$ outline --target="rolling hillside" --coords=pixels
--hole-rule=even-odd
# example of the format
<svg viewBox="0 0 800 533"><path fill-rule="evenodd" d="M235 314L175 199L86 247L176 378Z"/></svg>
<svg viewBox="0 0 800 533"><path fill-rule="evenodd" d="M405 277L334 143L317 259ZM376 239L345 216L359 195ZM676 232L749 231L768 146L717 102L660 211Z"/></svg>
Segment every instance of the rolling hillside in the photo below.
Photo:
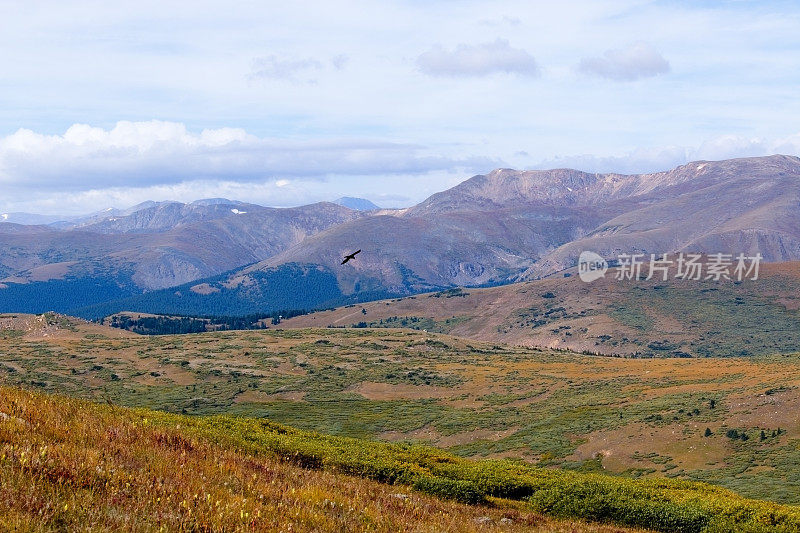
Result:
<svg viewBox="0 0 800 533"><path fill-rule="evenodd" d="M254 421L247 438L242 432L223 435L213 427L219 423L242 424L241 420L228 419L204 420L143 410L130 410L0 387L0 529L7 531L103 530L124 531L369 531L388 532L417 530L461 532L480 531L565 531L606 533L630 531L619 526L595 525L583 521L545 517L527 506L498 500L491 505L468 505L429 495L434 490L418 481L415 492L407 485L390 485L365 476L337 474L333 468L303 468L310 458L298 456L311 445L330 446L324 438ZM392 459L391 450L375 449L364 465ZM279 450L275 439L288 432L305 443L289 442Z"/></svg>
<svg viewBox="0 0 800 533"><path fill-rule="evenodd" d="M800 505L800 358L797 354L725 359L629 359L587 356L562 351L529 349L410 330L384 329L331 329L215 332L186 335L140 336L62 316L4 315L0 320L0 384L188 415L232 415L263 418L320 433L382 441L429 443L464 458L512 458L540 467L657 480L669 478L710 482L748 497Z"/></svg>
<svg viewBox="0 0 800 533"><path fill-rule="evenodd" d="M766 355L800 350L800 261L762 265L760 279L740 282L677 280L671 274L669 280L615 280L613 267L604 279L587 284L579 279L574 269L540 280L481 289L467 288L366 303L296 317L283 321L279 327L406 327L461 336L472 339L613 355L645 357L689 357Z"/></svg>

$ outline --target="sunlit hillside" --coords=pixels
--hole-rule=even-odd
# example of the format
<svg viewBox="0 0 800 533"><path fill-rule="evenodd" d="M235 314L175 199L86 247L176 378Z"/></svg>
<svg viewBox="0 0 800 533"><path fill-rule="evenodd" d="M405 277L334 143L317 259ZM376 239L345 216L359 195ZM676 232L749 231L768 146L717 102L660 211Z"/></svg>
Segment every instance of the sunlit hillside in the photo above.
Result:
<svg viewBox="0 0 800 533"><path fill-rule="evenodd" d="M617 531L621 529L551 519L542 515L645 527L663 531L795 531L800 525L800 508L742 499L731 492L703 484L674 481L635 481L605 476L544 470L505 461L474 461L462 459L432 448L382 444L304 432L260 420L225 417L197 418L124 408L1 388L0 399L0 524L6 530L240 531L411 531Z"/></svg>

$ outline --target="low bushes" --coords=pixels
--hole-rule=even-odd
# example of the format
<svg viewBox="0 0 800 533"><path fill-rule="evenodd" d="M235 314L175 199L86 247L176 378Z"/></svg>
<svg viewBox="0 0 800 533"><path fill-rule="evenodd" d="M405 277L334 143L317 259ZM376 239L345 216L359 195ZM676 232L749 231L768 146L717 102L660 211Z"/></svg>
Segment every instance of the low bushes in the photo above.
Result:
<svg viewBox="0 0 800 533"><path fill-rule="evenodd" d="M199 435L256 453L272 454L305 467L323 469L385 482L406 484L422 492L467 503L479 503L493 497L523 501L536 511L555 516L577 518L666 531L800 531L800 508L744 498L728 490L702 483L668 479L635 479L539 468L525 464L502 460L472 460L461 458L435 448L403 444L392 444L325 435L293 429L267 421L223 416L194 418L143 411L141 416L148 416L164 424L178 424Z"/></svg>
<svg viewBox="0 0 800 533"><path fill-rule="evenodd" d="M35 458L37 479L57 479L59 487L66 484L91 491L93 487L108 487L112 480L125 495L130 490L129 473L124 468L107 469L102 455L94 454L95 460L86 463L86 450L97 442L122 453L122 446L137 446L137 456L126 459L132 464L162 469L156 477L147 474L149 482L174 473L176 465L150 457L152 447L167 447L176 458L188 453L204 457L215 469L222 449L229 457L275 459L307 468L366 478L390 484L403 484L428 494L472 504L498 498L514 500L544 514L667 531L697 532L760 531L800 531L800 508L744 498L728 490L708 484L670 479L633 479L534 467L523 463L500 460L468 460L431 447L393 444L330 436L298 430L267 421L226 416L190 417L140 409L127 409L28 393L14 393L2 409L6 443L24 442L36 436L48 445L5 446L2 467L15 472L21 484ZM72 471L56 468L68 447L58 444L68 437L75 460ZM37 425L27 426L24 410L18 402L30 403L25 394L36 401ZM207 488L190 475L180 483L191 483L198 494ZM141 487L141 502L159 506L146 497L147 491ZM46 494L40 494L41 506L51 505ZM74 435L71 423L79 415L81 420Z"/></svg>

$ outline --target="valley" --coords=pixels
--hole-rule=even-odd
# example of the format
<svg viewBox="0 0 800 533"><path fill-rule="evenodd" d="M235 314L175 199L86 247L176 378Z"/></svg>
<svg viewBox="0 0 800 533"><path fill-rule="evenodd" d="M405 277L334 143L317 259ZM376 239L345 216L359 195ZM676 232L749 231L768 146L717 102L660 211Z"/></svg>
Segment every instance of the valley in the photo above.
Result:
<svg viewBox="0 0 800 533"><path fill-rule="evenodd" d="M0 397L14 397L33 405L61 395L104 422L83 428L88 432L152 421L176 427L170 442L201 438L209 450L191 460L207 469L208 454L231 456L239 475L252 475L253 455L272 454L266 469L296 469L324 494L367 506L378 530L425 522L431 529L473 530L468 525L448 526L449 513L465 512L502 531L505 517L524 529L604 531L590 521L661 530L722 531L773 526L793 529L800 490L800 229L796 226L798 159L772 156L687 164L670 171L640 175L594 174L566 169L535 171L498 170L471 178L408 209L384 210L355 198L282 210L214 198L190 203L152 202L71 222L45 225L0 224L0 351ZM669 268L664 277L617 279L614 263L604 278L585 283L575 266L580 250L592 250L611 262L628 249L644 255L680 252L762 254L758 279L681 279ZM371 481L396 484L415 493L474 505L464 512L441 500L427 500L425 509L440 509L436 519L417 508L413 520L379 497L367 503L344 493ZM306 518L292 526L332 528L332 518L300 504L282 501ZM164 520L171 527L222 520L208 508L195 506L193 512ZM51 437L7 428L18 399L2 409L6 443ZM118 508L97 502L97 523L112 524ZM17 508L0 518L13 525L36 522ZM132 456L121 468L130 480L145 475ZM218 487L221 500L245 517L245 506ZM75 494L58 492L52 499L68 509ZM24 416L71 416L40 408ZM364 251L345 265L340 259L357 248ZM20 487L32 481L12 467ZM191 485L188 479L170 477L177 488ZM72 462L58 470L76 476ZM130 446L145 446L138 431ZM79 520L77 511L57 520ZM139 493L130 500L148 507Z"/></svg>
<svg viewBox="0 0 800 533"><path fill-rule="evenodd" d="M800 533L800 129L800 2L583 1L579 2L99 2L95 1L0 3L3 70L0 101L0 532L65 533Z"/></svg>
<svg viewBox="0 0 800 533"><path fill-rule="evenodd" d="M705 481L731 489L745 496L800 504L800 447L800 354L718 358L624 359L476 341L429 332L395 329L313 329L215 332L173 336L142 336L61 316L4 315L0 320L0 384L188 415L227 414L268 419L320 433L394 442L405 441L432 444L464 457L507 458L546 467L633 477L665 477Z"/></svg>

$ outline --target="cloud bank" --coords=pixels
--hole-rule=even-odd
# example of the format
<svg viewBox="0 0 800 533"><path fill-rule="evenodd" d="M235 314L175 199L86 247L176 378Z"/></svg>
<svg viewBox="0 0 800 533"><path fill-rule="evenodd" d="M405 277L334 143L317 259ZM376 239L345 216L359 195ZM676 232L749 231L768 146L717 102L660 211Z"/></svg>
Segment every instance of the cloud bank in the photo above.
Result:
<svg viewBox="0 0 800 533"><path fill-rule="evenodd" d="M540 72L538 65L534 57L525 50L511 47L509 41L499 38L493 42L475 45L459 44L454 50L448 50L439 45L435 46L417 58L417 65L421 72L433 76L460 77L477 77L500 73L517 74L527 76L539 76Z"/></svg>
<svg viewBox="0 0 800 533"><path fill-rule="evenodd" d="M607 50L602 56L585 58L580 61L579 70L584 73L618 81L632 81L643 78L653 77L670 71L670 66L667 60L654 48L650 44L643 42L637 42L624 48Z"/></svg>
<svg viewBox="0 0 800 533"><path fill-rule="evenodd" d="M335 175L359 176L397 174L415 175L450 169L484 170L498 164L498 160L484 157L450 157L433 152L419 145L370 140L346 139L295 141L257 137L240 128L205 129L198 133L189 132L183 123L155 121L143 122L120 121L110 130L82 124L74 124L62 135L43 135L24 128L0 139L0 185L7 189L85 190L95 188L166 185L192 180L225 180L241 182L253 182L282 178L320 179Z"/></svg>
<svg viewBox="0 0 800 533"><path fill-rule="evenodd" d="M695 146L666 146L637 149L617 156L579 155L553 158L531 164L535 160L527 151L517 151L508 162L498 159L463 155L474 151L474 147L461 147L445 156L423 146L379 141L346 139L301 142L259 137L238 128L220 128L191 132L181 123L157 121L137 122L122 121L109 130L76 123L62 135L45 135L23 129L0 139L0 186L5 194L0 199L0 212L26 211L47 214L88 213L108 206L127 207L146 200L192 201L201 198L220 197L278 206L300 205L347 195L365 197L396 207L412 205L473 175L499 167L534 168L569 167L587 171L633 173L667 170L694 160L712 160L775 154L800 155L800 132L776 139L730 135L715 136Z"/></svg>
<svg viewBox="0 0 800 533"><path fill-rule="evenodd" d="M123 208L135 192L147 199L185 199L182 194L231 195L269 183L259 201L286 204L349 196L403 195L413 202L469 176L501 165L524 168L559 155L593 154L571 166L634 171L674 167L709 139L704 150L712 156L765 149L756 136L774 139L796 132L800 101L795 95L800 84L800 4L740 2L644 2L636 0L553 2L496 2L490 10L481 2L266 3L242 2L234 9L223 3L136 1L123 10L111 2L76 0L58 3L17 2L12 10L2 10L0 108L0 212L36 208L26 200L33 197L64 199L88 190L106 191L80 200L90 208L107 200ZM216 182L243 184L242 189L216 189ZM152 118L186 123L190 131L178 124L147 122ZM739 148L724 138L735 133ZM110 188L123 192L112 198Z"/></svg>

